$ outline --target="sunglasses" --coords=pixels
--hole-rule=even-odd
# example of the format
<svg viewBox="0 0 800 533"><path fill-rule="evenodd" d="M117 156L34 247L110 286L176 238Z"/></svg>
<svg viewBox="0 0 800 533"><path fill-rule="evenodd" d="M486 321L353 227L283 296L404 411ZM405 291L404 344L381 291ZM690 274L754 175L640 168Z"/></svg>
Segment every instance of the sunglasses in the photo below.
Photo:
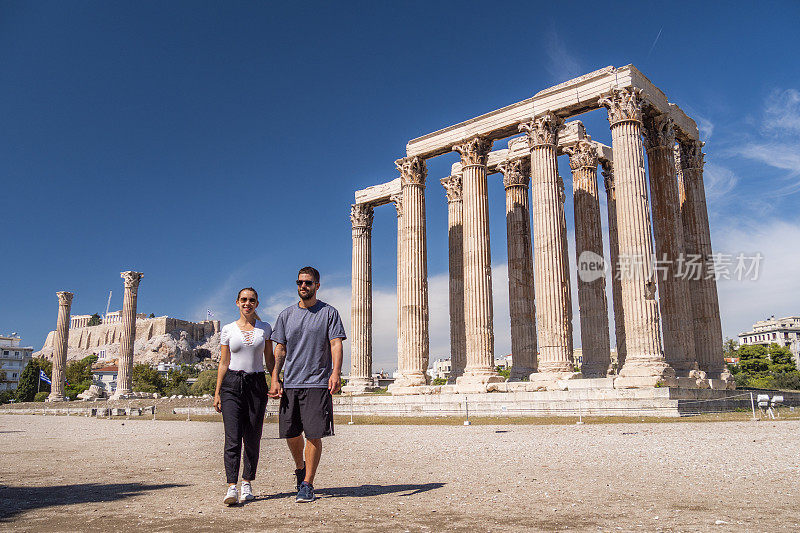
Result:
<svg viewBox="0 0 800 533"><path fill-rule="evenodd" d="M297 280L296 282L297 286L307 285L309 286L313 286L315 282L312 280Z"/></svg>
<svg viewBox="0 0 800 533"><path fill-rule="evenodd" d="M241 297L239 300L240 302L245 303L247 302L254 303L257 301L255 298L251 298Z"/></svg>

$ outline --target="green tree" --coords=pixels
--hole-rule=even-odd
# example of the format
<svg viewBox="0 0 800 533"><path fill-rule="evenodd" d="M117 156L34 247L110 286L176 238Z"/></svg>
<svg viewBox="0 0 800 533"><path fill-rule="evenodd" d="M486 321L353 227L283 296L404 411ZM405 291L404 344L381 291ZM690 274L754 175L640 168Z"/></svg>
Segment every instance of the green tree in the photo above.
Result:
<svg viewBox="0 0 800 533"><path fill-rule="evenodd" d="M39 383L40 370L43 370L48 377L51 377L52 363L42 358L33 358L22 371L16 392L16 400L20 402L28 402L33 401L38 389L40 392L50 392L50 385L43 381Z"/></svg>
<svg viewBox="0 0 800 533"><path fill-rule="evenodd" d="M510 378L510 374L511 372L510 367L506 367L496 366L496 371L506 380Z"/></svg>
<svg viewBox="0 0 800 533"><path fill-rule="evenodd" d="M214 394L216 388L217 374L217 369L209 369L201 372L198 376L197 380L190 388L190 393L193 395Z"/></svg>
<svg viewBox="0 0 800 533"><path fill-rule="evenodd" d="M157 370L146 364L135 364L133 368L132 375L133 390L137 392L144 392L164 394L166 384L163 378Z"/></svg>
<svg viewBox="0 0 800 533"><path fill-rule="evenodd" d="M774 343L769 346L768 350L770 361L769 370L774 373L789 372L795 372L798 370L796 366L791 352L788 347L782 347Z"/></svg>
<svg viewBox="0 0 800 533"><path fill-rule="evenodd" d="M149 317L147 318L155 318L155 317L154 313L150 313Z"/></svg>
<svg viewBox="0 0 800 533"><path fill-rule="evenodd" d="M7 390L3 390L5 391L0 392L0 404L3 404L10 403L11 400L14 399L14 392L16 391Z"/></svg>
<svg viewBox="0 0 800 533"><path fill-rule="evenodd" d="M743 372L753 375L759 375L768 371L770 362L768 357L767 348L760 345L748 345L737 350L739 361L738 365Z"/></svg>
<svg viewBox="0 0 800 533"><path fill-rule="evenodd" d="M725 357L735 357L735 355L731 355L738 350L738 343L734 338L729 338L724 341L723 346L723 352Z"/></svg>
<svg viewBox="0 0 800 533"><path fill-rule="evenodd" d="M84 358L79 361L73 361L66 364L65 375L68 384L65 388L65 395L72 400L76 399L78 395L88 389L91 385L93 381L92 366L98 360L98 356L93 354Z"/></svg>
<svg viewBox="0 0 800 533"><path fill-rule="evenodd" d="M90 326L94 326L102 324L101 323L101 318L99 314L95 313L90 317L88 324L86 325Z"/></svg>

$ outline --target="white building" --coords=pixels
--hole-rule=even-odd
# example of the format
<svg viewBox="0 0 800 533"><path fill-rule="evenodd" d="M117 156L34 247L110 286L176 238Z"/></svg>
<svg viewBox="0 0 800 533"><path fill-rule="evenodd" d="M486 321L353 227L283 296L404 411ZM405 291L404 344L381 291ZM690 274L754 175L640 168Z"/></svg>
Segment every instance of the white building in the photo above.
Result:
<svg viewBox="0 0 800 533"><path fill-rule="evenodd" d="M738 335L740 345L762 345L767 346L774 343L780 346L788 347L791 351L796 364L800 367L800 316L793 316L775 319L774 315L768 319L754 323L751 331L743 332Z"/></svg>
<svg viewBox="0 0 800 533"><path fill-rule="evenodd" d="M25 347L21 346L20 338L14 333L8 336L0 335L0 391L7 390L14 390L17 388L22 371L31 359L33 351L33 347Z"/></svg>
<svg viewBox="0 0 800 533"><path fill-rule="evenodd" d="M449 358L445 359L436 359L428 370L428 374L431 379L448 379L451 371L451 362Z"/></svg>
<svg viewBox="0 0 800 533"><path fill-rule="evenodd" d="M117 383L118 367L115 365L110 365L92 369L93 384L98 385L110 395L116 390Z"/></svg>

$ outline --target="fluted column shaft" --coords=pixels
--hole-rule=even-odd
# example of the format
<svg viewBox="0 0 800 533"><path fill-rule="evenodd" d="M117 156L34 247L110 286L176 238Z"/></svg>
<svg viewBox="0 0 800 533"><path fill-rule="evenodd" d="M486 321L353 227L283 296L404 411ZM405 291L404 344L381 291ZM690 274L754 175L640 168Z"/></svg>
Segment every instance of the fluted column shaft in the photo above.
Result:
<svg viewBox="0 0 800 533"><path fill-rule="evenodd" d="M563 121L551 113L547 113L520 127L528 132L531 149L532 209L533 213L533 244L537 333L538 351L538 373L564 373L573 371L571 304L565 236L562 228L563 208L562 193L557 165L557 132Z"/></svg>
<svg viewBox="0 0 800 533"><path fill-rule="evenodd" d="M63 401L65 398L64 394L65 384L65 370L67 355L71 305L74 293L62 291L56 293L59 301L59 305L54 342L54 349L52 362L51 383L51 391L47 399L49 401Z"/></svg>
<svg viewBox="0 0 800 533"><path fill-rule="evenodd" d="M463 234L465 328L466 342L466 367L463 376L458 380L458 384L483 383L500 380L494 368L494 343L493 320L492 281L488 210L488 194L486 162L492 142L480 137L476 137L452 148L460 153L462 165L462 184L464 229Z"/></svg>
<svg viewBox="0 0 800 533"><path fill-rule="evenodd" d="M695 351L700 370L707 372L712 377L717 377L721 374L727 374L722 351L722 338L718 294L712 268L713 263L709 221L703 179L703 162L702 143L698 141L680 141L679 145L681 204L680 210L684 234L685 250L688 255L700 255L702 266L698 279L688 279L691 295L694 324Z"/></svg>
<svg viewBox="0 0 800 533"><path fill-rule="evenodd" d="M616 198L612 163L604 160L603 168L604 183L607 199L609 242L609 252L611 265L609 271L611 279L617 355L617 373L624 364L626 357L624 311L622 303L622 295L619 260L619 246L617 228Z"/></svg>
<svg viewBox="0 0 800 533"><path fill-rule="evenodd" d="M676 275L678 261L684 251L683 229L680 214L678 187L675 169L673 148L675 140L674 127L671 119L665 114L645 117L645 134L649 168L656 257L660 263L656 277L658 285L665 360L679 375L686 376L696 368L691 302L691 297L687 280Z"/></svg>
<svg viewBox="0 0 800 533"><path fill-rule="evenodd" d="M643 386L654 385L663 379L674 378L674 371L666 363L661 346L658 304L656 298L656 284L653 268L650 212L647 196L647 179L644 164L642 137L642 102L640 89L615 89L610 96L601 99L601 104L607 107L611 126L614 166L622 292L626 335L626 362L620 373L620 378L628 378L631 386ZM627 383L621 379L620 384Z"/></svg>
<svg viewBox="0 0 800 533"><path fill-rule="evenodd" d="M449 380L454 380L463 375L466 364L466 347L464 305L463 233L463 218L462 179L461 175L454 175L440 180L446 191L448 206L449 277L450 347L451 370Z"/></svg>
<svg viewBox="0 0 800 533"><path fill-rule="evenodd" d="M401 274L403 279L401 283L402 347L400 366L393 388L423 385L428 383L427 369L429 361L429 322L425 212L425 198L424 194L426 171L424 160L415 157L402 159L396 162L401 174L403 196L402 201L402 240L403 244Z"/></svg>
<svg viewBox="0 0 800 533"><path fill-rule="evenodd" d="M124 283L123 307L122 312L122 334L120 352L118 360L118 368L117 385L115 396L127 395L132 392L133 355L136 329L136 315L138 287L143 274L138 272L128 271L120 273Z"/></svg>
<svg viewBox="0 0 800 533"><path fill-rule="evenodd" d="M603 266L603 250L600 208L597 181L598 156L593 145L586 141L580 141L576 146L565 149L570 156L570 165L573 175L575 233L576 247L576 263L578 270L578 291L581 332L582 361L581 372L585 378L605 377L610 366L610 346L608 313Z"/></svg>
<svg viewBox="0 0 800 533"><path fill-rule="evenodd" d="M373 217L373 207L365 204L354 204L351 209L352 235L353 242L352 253L352 297L351 310L352 332L351 367L349 387L364 387L372 385L372 280L371 257L371 233Z"/></svg>
<svg viewBox="0 0 800 533"><path fill-rule="evenodd" d="M534 279L528 192L530 179L530 160L525 158L504 163L501 167L503 173L506 198L509 297L512 355L511 380L520 380L537 371L537 343L535 323Z"/></svg>

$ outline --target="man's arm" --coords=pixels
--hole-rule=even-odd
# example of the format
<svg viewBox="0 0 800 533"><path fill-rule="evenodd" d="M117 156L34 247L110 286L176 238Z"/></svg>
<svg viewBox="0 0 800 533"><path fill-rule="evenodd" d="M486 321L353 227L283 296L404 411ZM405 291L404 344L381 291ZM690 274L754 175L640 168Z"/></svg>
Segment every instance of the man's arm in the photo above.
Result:
<svg viewBox="0 0 800 533"><path fill-rule="evenodd" d="M269 396L275 398L280 398L282 394L282 386L279 379L279 375L283 367L286 356L286 348L284 344L280 343L276 343L274 349L274 366L271 372L271 382Z"/></svg>
<svg viewBox="0 0 800 533"><path fill-rule="evenodd" d="M343 361L343 347L341 338L335 338L330 340L331 353L332 357L332 373L329 379L328 388L331 394L338 392L341 386L341 369Z"/></svg>

